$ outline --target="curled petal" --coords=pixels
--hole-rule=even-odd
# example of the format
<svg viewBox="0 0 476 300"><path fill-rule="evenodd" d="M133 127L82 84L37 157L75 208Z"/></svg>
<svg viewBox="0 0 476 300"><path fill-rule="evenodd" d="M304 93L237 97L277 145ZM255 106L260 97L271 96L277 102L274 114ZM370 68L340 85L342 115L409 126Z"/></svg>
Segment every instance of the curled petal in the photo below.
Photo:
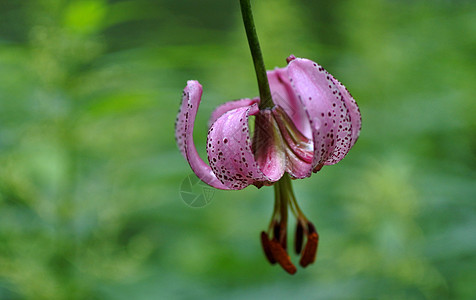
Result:
<svg viewBox="0 0 476 300"><path fill-rule="evenodd" d="M200 103L202 92L202 86L196 81L187 81L187 85L184 90L180 109L175 124L175 135L177 144L181 152L187 160L195 174L203 181L213 187L220 189L229 189L220 182L210 168L200 157L197 152L193 139L193 128L198 107Z"/></svg>
<svg viewBox="0 0 476 300"><path fill-rule="evenodd" d="M339 86L332 76L318 64L306 59L297 59L291 61L287 67L289 78L296 94L302 103L309 118L313 137L314 149L313 167L318 170L324 165L334 164L341 160L348 152L352 145L352 127L351 116L347 107L349 103L349 98L340 91Z"/></svg>
<svg viewBox="0 0 476 300"><path fill-rule="evenodd" d="M352 128L351 143L351 148L355 143L359 136L361 128L361 122L362 122L360 110L355 100L345 86L330 74L329 74L333 80L336 84L346 104L349 113L349 117L351 121Z"/></svg>
<svg viewBox="0 0 476 300"><path fill-rule="evenodd" d="M255 103L259 103L259 99L258 98L252 99L244 98L246 99L243 99L232 101L227 102L219 106L212 112L212 113L208 124L210 128L212 124L222 115L227 112L236 108L242 107L246 107L250 106Z"/></svg>
<svg viewBox="0 0 476 300"><path fill-rule="evenodd" d="M280 177L269 177L262 171L258 163L255 159L250 138L248 122L249 116L257 114L259 110L256 103L249 107L240 107L232 110L224 114L215 121L209 130L207 142L207 152L211 168L221 182L227 187L231 189L242 189L251 184L259 186L264 182L277 181ZM284 172L284 162L278 163L270 168L277 173Z"/></svg>

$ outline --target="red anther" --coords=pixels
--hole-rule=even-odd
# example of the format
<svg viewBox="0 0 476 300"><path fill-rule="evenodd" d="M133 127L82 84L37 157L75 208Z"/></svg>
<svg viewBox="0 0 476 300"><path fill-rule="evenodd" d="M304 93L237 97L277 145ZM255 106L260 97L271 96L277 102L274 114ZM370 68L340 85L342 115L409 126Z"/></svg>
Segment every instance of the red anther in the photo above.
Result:
<svg viewBox="0 0 476 300"><path fill-rule="evenodd" d="M261 233L261 242L264 253L267 259L271 264L275 264L276 262L271 251L270 242L270 241L267 235L263 230Z"/></svg>
<svg viewBox="0 0 476 300"><path fill-rule="evenodd" d="M306 244L300 260L300 266L305 267L314 262L316 257L318 245L318 241L319 239L317 232L313 232L308 234Z"/></svg>
<svg viewBox="0 0 476 300"><path fill-rule="evenodd" d="M273 240L269 241L269 244L272 255L285 271L292 275L296 273L297 269L291 261L289 256L287 252L286 251L277 240L273 239Z"/></svg>
<svg viewBox="0 0 476 300"><path fill-rule="evenodd" d="M307 223L308 229L308 234L315 233L313 232L317 233L317 230L316 230L314 225L312 225L314 224L308 221Z"/></svg>
<svg viewBox="0 0 476 300"><path fill-rule="evenodd" d="M303 240L303 231L304 229L300 221L297 222L295 237L294 249L296 254L300 254L302 250Z"/></svg>

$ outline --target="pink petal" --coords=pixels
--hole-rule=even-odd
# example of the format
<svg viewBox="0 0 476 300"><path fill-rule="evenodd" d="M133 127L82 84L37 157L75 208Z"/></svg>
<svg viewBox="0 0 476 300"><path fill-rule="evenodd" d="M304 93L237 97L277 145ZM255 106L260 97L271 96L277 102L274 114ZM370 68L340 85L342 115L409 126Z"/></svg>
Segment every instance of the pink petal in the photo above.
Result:
<svg viewBox="0 0 476 300"><path fill-rule="evenodd" d="M314 155L313 164L318 171L324 165L335 164L343 158L352 146L352 130L351 116L347 107L349 101L348 96L343 94L340 90L338 84L334 83L334 78L318 64L306 59L294 59L289 64L287 68L289 77L297 96L301 101L306 111L309 118L313 134L314 150Z"/></svg>
<svg viewBox="0 0 476 300"><path fill-rule="evenodd" d="M175 124L175 135L177 144L181 152L187 160L195 174L204 182L213 187L220 189L229 189L220 182L210 168L200 157L197 152L193 139L193 128L197 111L201 100L202 90L202 86L196 81L189 80L184 90L180 109Z"/></svg>
<svg viewBox="0 0 476 300"><path fill-rule="evenodd" d="M287 68L282 68L280 69L276 68L275 70L267 72L270 88L272 95L273 101L275 104L283 109L293 122L296 127L302 134L308 138L312 138L312 132L311 132L309 119L302 105L301 101L297 98L287 74Z"/></svg>
<svg viewBox="0 0 476 300"><path fill-rule="evenodd" d="M252 148L255 158L261 170L269 180L273 182L278 180L284 175L286 159L283 141L276 121L272 112L274 110L266 109L265 110L261 110L255 119L255 129L254 131Z"/></svg>
<svg viewBox="0 0 476 300"><path fill-rule="evenodd" d="M227 112L217 119L208 132L207 149L210 166L220 181L226 186L231 189L242 189L251 184L260 186L265 182L270 182L278 180L284 172L284 160L281 161L281 166L278 162L269 166L265 166L262 170L255 159L252 149L252 144L250 139L248 122L249 116L257 114L259 110L256 103L249 107L240 107ZM273 170L273 174L266 174L262 171L265 170Z"/></svg>
<svg viewBox="0 0 476 300"><path fill-rule="evenodd" d="M219 106L213 111L208 123L209 127L222 115L227 112L236 108L242 107L246 107L250 106L255 103L259 103L259 99L257 98L253 99L253 100L246 98L244 99L243 99L232 101L227 102Z"/></svg>
<svg viewBox="0 0 476 300"><path fill-rule="evenodd" d="M351 148L355 143L359 136L361 128L361 120L362 122L360 110L355 100L345 86L330 74L329 74L336 84L343 97L344 100L347 106L352 127L352 133Z"/></svg>

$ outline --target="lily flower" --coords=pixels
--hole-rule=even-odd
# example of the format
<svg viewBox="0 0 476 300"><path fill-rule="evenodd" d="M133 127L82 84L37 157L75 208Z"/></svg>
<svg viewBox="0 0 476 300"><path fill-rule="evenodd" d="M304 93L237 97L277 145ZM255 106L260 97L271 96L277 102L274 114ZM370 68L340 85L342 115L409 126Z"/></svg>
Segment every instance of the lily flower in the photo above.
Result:
<svg viewBox="0 0 476 300"><path fill-rule="evenodd" d="M218 107L211 115L206 147L209 165L198 155L193 138L193 130L195 119L202 94L202 86L196 81L188 81L183 93L181 107L176 120L175 128L176 140L179 148L194 172L202 181L213 187L224 190L240 190L252 184L259 188L277 183L274 213L267 232L262 232L261 241L266 256L271 263L278 263L288 272L292 274L297 271L287 253L287 212L288 206L297 218L295 248L296 253L301 255L300 265L304 267L313 262L317 253L318 235L314 226L304 215L298 206L293 193L290 179L300 179L305 178L318 171L325 165L333 165L343 159L357 140L361 127L361 115L355 100L344 86L321 66L310 60L291 56L287 58L288 66L267 72L274 107L259 110L260 98L249 98L228 102ZM250 135L249 118L254 115L254 133ZM302 247L304 236L307 240L304 250Z"/></svg>

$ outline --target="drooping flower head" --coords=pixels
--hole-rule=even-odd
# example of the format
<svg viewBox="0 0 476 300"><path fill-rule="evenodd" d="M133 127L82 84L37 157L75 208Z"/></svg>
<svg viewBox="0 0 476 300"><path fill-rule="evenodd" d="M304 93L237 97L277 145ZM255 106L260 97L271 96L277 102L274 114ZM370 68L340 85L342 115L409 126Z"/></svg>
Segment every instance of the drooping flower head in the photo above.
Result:
<svg viewBox="0 0 476 300"><path fill-rule="evenodd" d="M239 190L251 184L258 186L268 185L279 180L286 171L293 178L304 178L321 169L323 165L332 165L343 159L358 138L361 126L361 116L356 102L344 86L318 64L310 60L289 56L287 67L267 72L273 99L276 106L272 109L258 110L259 98L245 99L228 102L220 106L212 113L206 146L209 166L199 157L193 139L193 129L195 118L202 95L202 86L196 81L189 81L183 93L183 99L176 123L176 138L178 146L197 176L206 183L216 188ZM256 117L254 138L250 136L249 121L250 116Z"/></svg>
<svg viewBox="0 0 476 300"><path fill-rule="evenodd" d="M194 122L202 94L202 86L196 81L188 81L183 93L182 103L176 122L176 140L180 150L197 176L206 183L216 188L226 190L240 190L252 184L259 187L283 180L282 191L276 191L278 202L286 201L285 212L281 209L275 211L267 234L262 235L263 248L270 262L279 262L287 272L294 273L296 269L287 256L286 247L287 206L289 205L298 219L295 250L302 255L301 266L313 262L317 248L318 235L313 225L304 216L297 205L288 177L295 179L305 178L318 171L325 165L333 165L343 159L357 140L361 127L361 115L355 100L344 86L321 66L310 60L291 56L287 60L288 66L267 72L274 108L259 109L260 98L244 99L228 102L220 106L212 113L206 145L208 164L204 162L198 154L193 139ZM254 134L250 134L249 121L250 116L255 116ZM301 252L303 235L307 236L308 241L305 248ZM267 238L272 232L274 239Z"/></svg>

